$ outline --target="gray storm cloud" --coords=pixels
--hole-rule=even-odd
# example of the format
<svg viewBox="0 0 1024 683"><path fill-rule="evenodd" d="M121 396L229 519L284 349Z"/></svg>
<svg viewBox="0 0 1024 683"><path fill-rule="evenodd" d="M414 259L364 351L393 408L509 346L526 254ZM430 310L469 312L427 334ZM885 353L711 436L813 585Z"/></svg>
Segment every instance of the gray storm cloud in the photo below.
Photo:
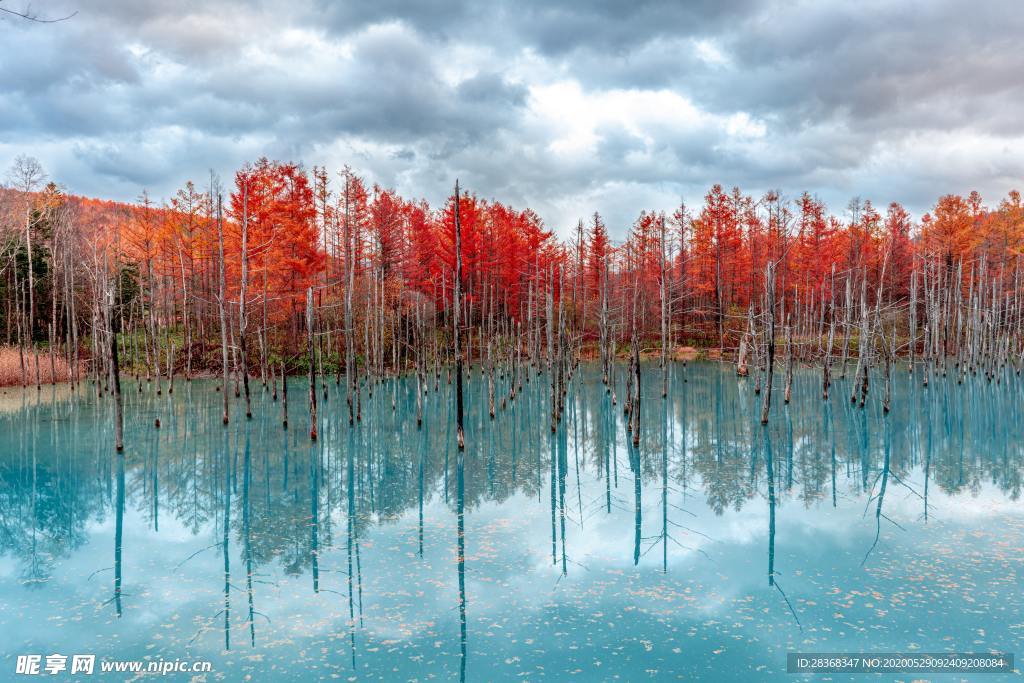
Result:
<svg viewBox="0 0 1024 683"><path fill-rule="evenodd" d="M793 197L806 189L823 197L837 214L855 194L883 204L897 199L919 214L941 194L976 189L993 205L1024 176L1024 136L1020 116L1024 102L1024 53L1017 47L1024 17L1011 2L692 2L425 1L246 3L63 0L32 5L39 15L79 11L72 20L51 26L0 18L0 165L23 153L35 155L72 192L129 200L147 188L152 196L169 196L188 179L204 179L211 168L227 177L243 161L265 155L339 168L347 162L372 180L437 203L457 176L476 193L536 209L551 227L563 230L598 209L619 237L640 210L698 203L710 183L736 184L752 194L776 188Z"/></svg>

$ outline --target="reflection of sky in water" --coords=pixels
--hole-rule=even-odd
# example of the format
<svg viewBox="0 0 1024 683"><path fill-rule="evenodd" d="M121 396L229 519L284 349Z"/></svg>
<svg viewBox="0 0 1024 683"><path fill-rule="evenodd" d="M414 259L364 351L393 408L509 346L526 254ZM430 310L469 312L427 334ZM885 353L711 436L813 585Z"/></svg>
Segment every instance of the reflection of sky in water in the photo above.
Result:
<svg viewBox="0 0 1024 683"><path fill-rule="evenodd" d="M756 418L758 398L726 368L700 364L675 368L667 407L657 395L654 366L648 369L637 492L621 406L612 406L597 377L586 368L570 392L562 433L549 435L545 386L535 380L492 422L478 411L485 388L474 373L470 388L465 472L467 679L478 680L551 678L752 680L785 676L786 651L1012 651L1024 631L1018 573L1024 554L1024 515L1019 504L1022 436L1015 377L1006 386L970 380L963 387L937 379L926 390L897 373L893 414L885 419L873 401L864 412L846 404L841 380L830 404L820 402L816 373L798 373L791 406L776 405L766 441ZM110 447L108 407L84 392L80 399L8 390L0 415L0 633L5 644L2 678L12 677L17 653L90 653L119 658L212 658L216 677L301 680L339 675L386 679L458 678L460 658L456 536L456 458L447 385L428 395L424 430L416 431L411 387L387 385L364 399L364 423L350 433L344 402L333 383L322 411L321 442L309 446L301 382L292 382L291 431L280 430L280 405L259 391L252 422L232 421L226 448L213 383L180 384L172 397L128 391L121 618L113 602L117 469ZM764 456L773 453L775 587L769 585L769 479ZM230 649L225 649L224 505L229 508L227 621Z"/></svg>

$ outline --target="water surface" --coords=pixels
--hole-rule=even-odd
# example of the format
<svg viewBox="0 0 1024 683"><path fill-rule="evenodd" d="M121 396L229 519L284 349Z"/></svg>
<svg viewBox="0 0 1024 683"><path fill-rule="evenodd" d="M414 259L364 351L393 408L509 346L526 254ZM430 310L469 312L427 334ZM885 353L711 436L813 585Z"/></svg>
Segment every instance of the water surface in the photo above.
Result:
<svg viewBox="0 0 1024 683"><path fill-rule="evenodd" d="M320 440L311 444L304 381L290 381L290 429L282 430L281 405L256 383L251 421L234 398L232 423L223 428L216 382L177 382L173 396L126 382L126 456L113 455L110 399L98 400L92 389L8 389L0 401L0 679L12 679L16 654L93 653L104 659L210 659L214 670L206 680L308 680L333 677L356 680L784 680L787 651L1013 651L1024 633L1020 577L1023 555L1021 379L1009 373L996 382L934 378L926 389L904 371L895 376L893 413L884 415L875 395L862 410L845 401L846 383L837 380L831 402L821 401L818 372L798 371L791 405L778 398L768 428L759 425L759 397L726 366L674 365L668 398L661 399L656 366L645 366L640 448L633 450L621 404L614 405L594 368L585 366L570 383L562 426L550 433L547 377L534 375L512 402L501 379L496 419L490 419L479 369L467 384L467 450L461 459L454 446L454 409L445 375L428 389L423 428L415 426L415 383L403 378L364 390L361 423L350 429L344 397L332 381L320 403ZM902 677L959 680L950 675Z"/></svg>

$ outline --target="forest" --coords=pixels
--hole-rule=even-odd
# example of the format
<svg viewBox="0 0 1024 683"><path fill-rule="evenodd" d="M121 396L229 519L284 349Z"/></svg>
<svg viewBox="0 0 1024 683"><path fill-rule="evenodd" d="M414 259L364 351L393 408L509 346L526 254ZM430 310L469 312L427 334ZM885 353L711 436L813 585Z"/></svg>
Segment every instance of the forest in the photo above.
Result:
<svg viewBox="0 0 1024 683"><path fill-rule="evenodd" d="M639 372L640 359L657 358L661 365L698 354L735 363L737 372L770 389L777 356L783 364L787 402L795 363L820 364L825 398L835 373L854 376L853 400L865 401L870 367L884 360L887 409L889 366L899 357L930 371L986 373L1022 360L1021 252L1024 247L1024 206L1016 190L990 208L977 193L943 195L917 220L895 201L882 210L858 197L837 214L807 191L792 199L775 190L757 197L713 184L700 204L642 210L619 242L597 212L567 229L548 227L537 213L457 189L438 208L367 182L348 166L338 171L263 158L238 170L227 188L215 174L202 183L188 182L168 200L157 202L144 191L134 205L75 196L50 179L36 159L16 158L1 194L3 381L24 386L97 378L99 390L109 389L111 350L131 377L172 391L175 378L215 374L224 377L224 420L228 418L229 383L248 400L250 379L272 388L283 374L307 373L328 392L328 378L346 379L351 418L358 418L360 385L412 371L424 386L440 381L455 360L476 364L490 379L490 410L522 382L523 368L562 367L552 391L581 357L599 361L607 384L620 356ZM495 369L505 382L496 390Z"/></svg>

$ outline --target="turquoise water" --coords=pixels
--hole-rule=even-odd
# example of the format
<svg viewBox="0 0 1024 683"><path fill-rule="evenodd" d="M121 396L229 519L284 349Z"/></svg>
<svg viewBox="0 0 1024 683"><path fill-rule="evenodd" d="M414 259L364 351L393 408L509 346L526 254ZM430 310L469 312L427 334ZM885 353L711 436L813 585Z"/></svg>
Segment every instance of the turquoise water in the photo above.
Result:
<svg viewBox="0 0 1024 683"><path fill-rule="evenodd" d="M451 386L429 387L422 430L415 426L415 384L403 378L363 391L362 423L350 430L344 398L332 380L320 402L320 440L311 444L304 380L290 381L290 429L281 427L281 406L256 384L251 421L235 399L230 426L222 427L216 382L177 382L172 396L126 385L126 452L122 468L112 450L111 405L87 389L7 389L0 402L0 680L14 679L16 654L93 653L100 659L211 660L210 680L453 680L757 680L801 678L786 672L786 652L1014 651L1024 633L1020 584L1024 548L1022 380L1008 373L1000 382L935 378L927 389L903 371L895 374L893 412L884 417L875 393L864 410L849 406L846 383L837 380L830 403L821 401L818 372L798 371L790 406L778 395L767 430L759 425L759 397L727 367L701 363L674 366L668 399L661 399L657 367L645 366L641 446L632 451L621 405L613 406L594 368L584 367L570 384L562 427L550 434L546 378L537 376L503 407L489 420L479 370L467 384L467 449L462 464L455 448ZM897 679L960 680L970 676L893 676Z"/></svg>

